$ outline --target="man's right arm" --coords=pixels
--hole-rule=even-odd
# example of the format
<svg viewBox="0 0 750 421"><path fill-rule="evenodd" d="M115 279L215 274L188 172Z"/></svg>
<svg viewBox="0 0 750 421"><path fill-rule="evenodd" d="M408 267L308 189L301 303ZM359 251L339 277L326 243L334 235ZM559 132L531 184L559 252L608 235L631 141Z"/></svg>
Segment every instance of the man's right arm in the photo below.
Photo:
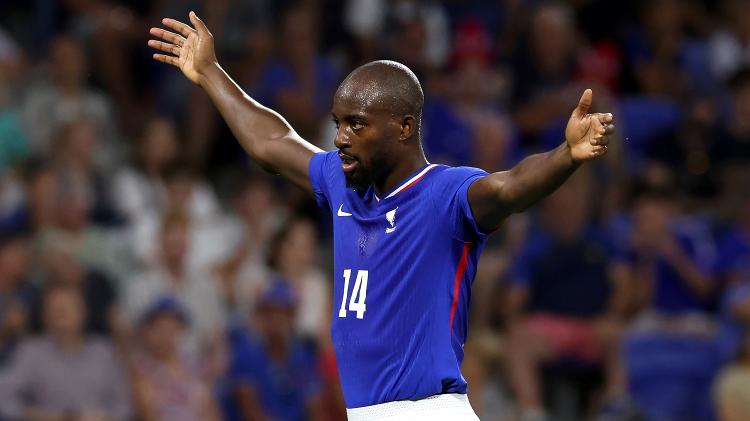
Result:
<svg viewBox="0 0 750 421"><path fill-rule="evenodd" d="M189 18L194 27L172 19L164 19L161 23L176 32L172 32L159 28L152 28L150 33L161 40L150 40L148 45L167 54L154 54L154 59L177 66L188 79L202 87L206 91L237 139L250 156L268 171L280 174L296 184L308 190L312 189L308 173L309 161L313 154L321 150L300 137L282 116L276 112L262 105L247 95L227 74L218 63L215 56L213 37L205 25L192 11Z"/></svg>

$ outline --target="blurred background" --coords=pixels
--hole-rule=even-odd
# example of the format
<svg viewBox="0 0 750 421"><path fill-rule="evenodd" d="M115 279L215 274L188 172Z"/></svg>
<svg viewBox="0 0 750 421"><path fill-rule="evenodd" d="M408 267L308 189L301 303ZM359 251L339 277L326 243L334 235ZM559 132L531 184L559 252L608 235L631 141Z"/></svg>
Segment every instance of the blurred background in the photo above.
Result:
<svg viewBox="0 0 750 421"><path fill-rule="evenodd" d="M526 213L512 217L487 244L473 288L472 319L464 366L472 404L483 420L750 420L750 133L750 0L666 0L472 1L364 0L1 0L0 5L0 419L54 421L153 420L344 420L345 416L328 331L331 303L331 220L305 193L262 172L242 151L204 93L172 67L152 61L147 30L166 15L183 20L195 9L215 35L219 60L240 85L261 102L281 112L306 139L331 150L335 130L328 114L336 85L357 65L385 57L407 63L421 79L425 91L424 142L430 162L479 166L491 172L509 168L527 154L551 149L562 142L565 122L586 86L594 89L594 110L615 114L618 136L607 157L580 169L559 191Z"/></svg>

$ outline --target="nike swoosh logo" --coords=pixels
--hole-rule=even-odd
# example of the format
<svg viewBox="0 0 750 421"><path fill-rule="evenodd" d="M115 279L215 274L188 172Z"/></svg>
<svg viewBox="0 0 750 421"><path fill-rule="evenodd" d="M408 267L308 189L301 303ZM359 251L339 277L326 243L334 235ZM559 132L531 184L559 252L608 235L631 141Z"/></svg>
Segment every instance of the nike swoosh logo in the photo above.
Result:
<svg viewBox="0 0 750 421"><path fill-rule="evenodd" d="M337 215L337 216L342 217L352 216L352 213L345 212L341 209L343 208L343 203L338 210Z"/></svg>

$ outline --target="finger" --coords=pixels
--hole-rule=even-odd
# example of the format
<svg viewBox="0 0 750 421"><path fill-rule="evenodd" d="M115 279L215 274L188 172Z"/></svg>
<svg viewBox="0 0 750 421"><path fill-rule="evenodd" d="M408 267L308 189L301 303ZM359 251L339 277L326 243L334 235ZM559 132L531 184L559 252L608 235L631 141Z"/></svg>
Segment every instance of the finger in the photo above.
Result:
<svg viewBox="0 0 750 421"><path fill-rule="evenodd" d="M592 140L588 142L592 145L590 146L596 146L607 145L609 144L609 140L610 139L605 136L599 136L599 137L591 139Z"/></svg>
<svg viewBox="0 0 750 421"><path fill-rule="evenodd" d="M181 47L185 43L186 39L179 35L161 28L150 28L150 34L163 40Z"/></svg>
<svg viewBox="0 0 750 421"><path fill-rule="evenodd" d="M195 12L191 11L189 14L189 17L191 22L198 32L208 34L210 34L210 32L204 23L197 15Z"/></svg>
<svg viewBox="0 0 750 421"><path fill-rule="evenodd" d="M592 142L592 145L599 146L604 146L606 147L610 142L610 141L609 137L603 137L600 139L598 139L594 142L596 143Z"/></svg>
<svg viewBox="0 0 750 421"><path fill-rule="evenodd" d="M149 46L158 50L169 53L179 56L180 52L180 48L178 46L159 41L153 40L149 40L148 43Z"/></svg>
<svg viewBox="0 0 750 421"><path fill-rule="evenodd" d="M588 111L590 108L592 103L593 93L591 89L586 89L583 93L579 101L578 106L574 110L572 115L578 118L582 118L587 115Z"/></svg>
<svg viewBox="0 0 750 421"><path fill-rule="evenodd" d="M596 115L600 122L607 124L612 123L613 119L613 115L610 113L597 113Z"/></svg>
<svg viewBox="0 0 750 421"><path fill-rule="evenodd" d="M158 54L153 54L153 58L158 61L166 63L179 67L179 63L178 58L170 55Z"/></svg>
<svg viewBox="0 0 750 421"><path fill-rule="evenodd" d="M195 30L186 24L170 18L165 18L161 21L164 25L176 31L180 34L186 38L195 31Z"/></svg>
<svg viewBox="0 0 750 421"><path fill-rule="evenodd" d="M606 146L598 146L593 148L592 147L591 153L594 157L603 155L607 150Z"/></svg>
<svg viewBox="0 0 750 421"><path fill-rule="evenodd" d="M605 131L605 135L610 135L614 133L615 131L615 125L613 124L608 124L606 127Z"/></svg>

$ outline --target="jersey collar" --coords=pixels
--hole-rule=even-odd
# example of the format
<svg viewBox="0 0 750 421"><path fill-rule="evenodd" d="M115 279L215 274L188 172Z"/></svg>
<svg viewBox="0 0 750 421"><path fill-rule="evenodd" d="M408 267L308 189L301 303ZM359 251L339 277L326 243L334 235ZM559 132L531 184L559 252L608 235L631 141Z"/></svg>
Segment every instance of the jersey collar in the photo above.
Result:
<svg viewBox="0 0 750 421"><path fill-rule="evenodd" d="M404 191L410 188L420 181L430 170L437 166L437 164L429 164L415 174L399 184L388 194L382 199L377 196L373 189L373 196L377 202L386 199L393 197L399 193Z"/></svg>

